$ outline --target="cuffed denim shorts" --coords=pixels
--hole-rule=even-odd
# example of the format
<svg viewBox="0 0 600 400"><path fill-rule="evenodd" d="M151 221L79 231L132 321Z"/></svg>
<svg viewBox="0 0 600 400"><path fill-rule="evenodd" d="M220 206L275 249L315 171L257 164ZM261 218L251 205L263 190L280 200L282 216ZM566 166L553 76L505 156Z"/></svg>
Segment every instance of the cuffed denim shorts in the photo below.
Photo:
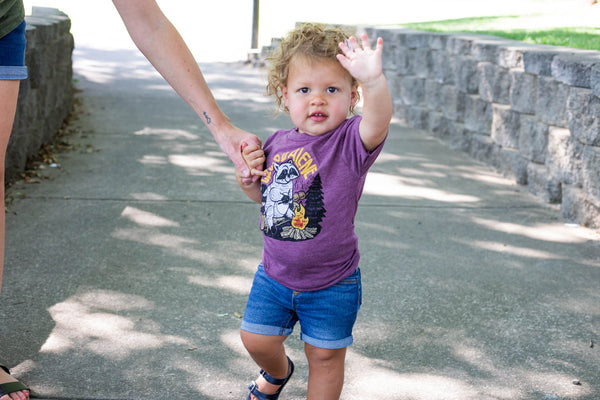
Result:
<svg viewBox="0 0 600 400"><path fill-rule="evenodd" d="M352 331L362 300L362 290L360 269L334 286L322 290L305 292L298 292L281 285L266 274L263 266L259 265L254 280L245 311L241 329L251 333L267 335L289 336L293 331L296 322L300 322L301 332L300 337L304 342L319 348L336 349L347 347L353 343Z"/></svg>
<svg viewBox="0 0 600 400"><path fill-rule="evenodd" d="M25 37L26 24L24 20L20 25L4 37L0 38L0 80L21 80L27 78L27 68L25 64L26 35Z"/></svg>

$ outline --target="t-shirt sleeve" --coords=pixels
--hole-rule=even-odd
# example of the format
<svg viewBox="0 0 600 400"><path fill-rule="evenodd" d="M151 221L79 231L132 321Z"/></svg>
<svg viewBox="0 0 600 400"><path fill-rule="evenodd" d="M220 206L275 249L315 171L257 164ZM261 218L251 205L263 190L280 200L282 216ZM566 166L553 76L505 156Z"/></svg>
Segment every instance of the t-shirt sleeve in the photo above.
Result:
<svg viewBox="0 0 600 400"><path fill-rule="evenodd" d="M382 150L385 140L376 148L371 151L367 151L364 146L360 137L359 128L362 117L360 116L355 116L345 122L345 135L343 135L344 143L342 146L344 152L347 156L349 167L359 175L364 175L373 164Z"/></svg>

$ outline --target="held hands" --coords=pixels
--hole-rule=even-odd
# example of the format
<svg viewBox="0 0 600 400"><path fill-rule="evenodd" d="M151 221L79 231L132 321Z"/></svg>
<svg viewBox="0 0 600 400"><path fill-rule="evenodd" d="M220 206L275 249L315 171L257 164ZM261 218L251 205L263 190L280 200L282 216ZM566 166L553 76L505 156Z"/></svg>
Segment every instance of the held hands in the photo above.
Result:
<svg viewBox="0 0 600 400"><path fill-rule="evenodd" d="M214 136L219 146L235 165L236 172L245 184L249 184L253 181L257 181L258 177L253 175L250 170L249 166L243 158L241 150L245 147L251 145L260 148L261 142L259 138L232 125L228 125L227 129L221 129L219 136Z"/></svg>
<svg viewBox="0 0 600 400"><path fill-rule="evenodd" d="M338 44L344 54L338 54L337 58L341 64L362 86L367 85L376 80L383 75L382 68L382 59L383 41L381 37L377 39L376 49L372 50L367 36L364 32L361 36L362 48L358 43L356 38L352 36L347 42Z"/></svg>
<svg viewBox="0 0 600 400"><path fill-rule="evenodd" d="M254 144L249 144L243 143L241 149L242 157L247 166L250 171L250 177L254 178L255 177L265 176L268 174L263 169L265 161L266 161L263 150L260 145ZM257 179L253 179L254 182Z"/></svg>

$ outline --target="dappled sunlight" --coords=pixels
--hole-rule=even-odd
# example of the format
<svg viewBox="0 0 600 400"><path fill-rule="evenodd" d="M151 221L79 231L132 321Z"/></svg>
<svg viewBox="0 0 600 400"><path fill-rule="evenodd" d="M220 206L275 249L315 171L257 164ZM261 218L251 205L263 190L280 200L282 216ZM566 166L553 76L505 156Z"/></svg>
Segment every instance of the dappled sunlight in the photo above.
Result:
<svg viewBox="0 0 600 400"><path fill-rule="evenodd" d="M359 392L365 399L395 399L418 400L448 400L452 399L461 400L480 399L480 393L472 386L460 380L440 375L420 373L401 373L394 370L391 363L366 357L350 349L347 354L347 368L354 378L346 382L344 391L350 392Z"/></svg>
<svg viewBox="0 0 600 400"><path fill-rule="evenodd" d="M155 307L153 303L139 296L104 290L93 289L88 292L81 293L51 307L48 310L56 325L39 352L56 354L83 349L112 360L123 360L138 351L160 348L163 344L186 344L186 338L160 334L160 328L153 323L141 323L142 319L135 312L147 311ZM132 316L123 316L124 311Z"/></svg>
<svg viewBox="0 0 600 400"><path fill-rule="evenodd" d="M417 168L402 168L400 174L405 177L410 176L415 177L438 178L443 178L448 177L446 173L439 172Z"/></svg>
<svg viewBox="0 0 600 400"><path fill-rule="evenodd" d="M373 172L368 174L364 189L364 194L376 195L390 197L399 197L411 199L424 199L448 203L473 203L481 201L476 196L458 194L427 187L419 180L381 173Z"/></svg>
<svg viewBox="0 0 600 400"><path fill-rule="evenodd" d="M529 226L526 225L483 218L474 216L471 221L493 231L503 232L507 234L524 236L533 239L552 242L563 243L583 243L589 240L600 240L600 233L578 226L571 226L561 223L545 224L539 223Z"/></svg>
<svg viewBox="0 0 600 400"><path fill-rule="evenodd" d="M180 129L154 128L146 127L142 129L134 132L134 135L140 136L149 135L153 135L161 137L161 139L168 141L172 141L180 139L189 140L198 140L198 135L190 132L191 131Z"/></svg>
<svg viewBox="0 0 600 400"><path fill-rule="evenodd" d="M540 259L567 259L567 258L548 251L538 250L532 248L516 246L501 242L497 242L474 240L463 240L464 244L470 246L484 250L527 258Z"/></svg>
<svg viewBox="0 0 600 400"><path fill-rule="evenodd" d="M376 164L381 163L390 162L394 162L402 160L402 157L396 154L383 151L382 151L377 158Z"/></svg>
<svg viewBox="0 0 600 400"><path fill-rule="evenodd" d="M480 168L475 169L471 166L467 166L463 167L457 167L456 170L459 171L458 176L467 179L480 182L486 184L498 185L510 187L516 187L514 180L508 179L500 175L496 172L492 171L485 171L484 169Z"/></svg>
<svg viewBox="0 0 600 400"><path fill-rule="evenodd" d="M530 390L560 398L584 398L594 392L588 385L572 385L574 377L568 373L554 372L502 365L482 351L484 344L468 345L458 335L452 342L450 350L453 357L475 368L484 374L465 374L458 370L446 374L442 372L436 373L414 372L414 368L410 368L405 372L398 370L398 362L371 358L349 348L347 356L347 377L344 392L360 395L355 398L390 400L402 399L407 400L479 400L483 399L496 400L516 400L529 398Z"/></svg>
<svg viewBox="0 0 600 400"><path fill-rule="evenodd" d="M244 347L240 337L240 332L239 328L234 330L224 330L220 335L220 339L223 344L228 348L233 351L240 356L246 359L250 358L245 348Z"/></svg>
<svg viewBox="0 0 600 400"><path fill-rule="evenodd" d="M133 242L166 250L177 256L200 262L204 265L218 265L223 264L237 266L249 272L255 271L260 255L258 253L254 259L246 257L254 248L244 243L223 241L213 244L209 249L203 249L207 243L200 240L165 231L173 228L177 231L181 228L180 223L147 211L141 210L127 205L121 213L122 218L135 224L133 227L118 227L113 230L111 236L116 239ZM236 249L241 253L241 257L234 257L231 249ZM203 280L194 283L202 285ZM222 282L223 285L228 285Z"/></svg>
<svg viewBox="0 0 600 400"><path fill-rule="evenodd" d="M172 250L176 255L188 258L192 260L210 263L215 261L215 257L212 252L199 250L188 247L189 245L198 244L199 241L172 234L166 234L156 230L137 228L118 228L112 233L112 237L122 240L125 240Z"/></svg>
<svg viewBox="0 0 600 400"><path fill-rule="evenodd" d="M150 165L164 165L168 164L168 160L165 156L151 155L144 155L142 159L138 160L140 163Z"/></svg>
<svg viewBox="0 0 600 400"><path fill-rule="evenodd" d="M233 167L226 159L199 155L170 155L167 160L172 164L184 168L188 174L198 176L207 174L207 172L215 172L229 175L233 175Z"/></svg>
<svg viewBox="0 0 600 400"><path fill-rule="evenodd" d="M193 388L195 392L193 396L184 398L195 399L216 399L224 400L231 399L231 392L237 392L245 388L244 382L240 380L236 373L236 370L227 367L227 365L221 365L217 371L213 366L204 362L195 362L191 360L180 360L174 365L178 372L178 376L182 377L187 375L187 379L182 380L186 386Z"/></svg>
<svg viewBox="0 0 600 400"><path fill-rule="evenodd" d="M569 374L554 372L536 371L524 368L513 368L512 374L519 377L523 382L529 382L531 386L536 387L540 391L547 393L552 393L564 398L581 398L589 395L593 393L590 387L586 385L574 385L572 382L575 377Z"/></svg>
<svg viewBox="0 0 600 400"><path fill-rule="evenodd" d="M242 68L234 75L223 72L224 69L218 67L222 64L214 63L202 64L200 66L207 81L212 82L220 86L227 82L234 87L243 87L244 84L254 88L256 91L256 87L263 88L266 84L266 70L254 68ZM253 93L256 97L256 92Z"/></svg>
<svg viewBox="0 0 600 400"><path fill-rule="evenodd" d="M146 193L132 193L130 194L133 199L141 201L165 201L169 199L165 196L157 193L148 192L144 192Z"/></svg>
<svg viewBox="0 0 600 400"><path fill-rule="evenodd" d="M216 288L230 291L230 292L243 295L247 295L249 292L253 281L252 277L247 277L235 275L230 275L228 276L224 275L216 277L209 277L198 275L188 276L188 282L199 286L206 287Z"/></svg>
<svg viewBox="0 0 600 400"><path fill-rule="evenodd" d="M216 100L221 101L229 100L242 101L246 100L259 103L266 103L270 104L272 100L266 96L259 96L253 91L248 90L248 91L238 89L228 88L216 88L212 91Z"/></svg>
<svg viewBox="0 0 600 400"><path fill-rule="evenodd" d="M468 363L476 367L480 370L485 371L492 374L496 369L493 360L489 359L481 348L485 347L481 344L477 346L470 346L463 342L457 341L454 345L452 351L453 355L458 359Z"/></svg>
<svg viewBox="0 0 600 400"><path fill-rule="evenodd" d="M81 48L79 47L74 50L73 57L73 67L81 77L93 83L105 85L110 85L119 80L144 80L157 82L161 82L155 86L160 86L172 91L169 85L162 81L160 75L140 53L135 50L120 50L119 54L128 60L124 64L123 60L115 60L115 53L103 49Z"/></svg>
<svg viewBox="0 0 600 400"><path fill-rule="evenodd" d="M138 209L133 207L127 206L120 215L126 218L139 225L145 226L170 227L175 227L179 226L179 223L175 222L159 216L155 214Z"/></svg>

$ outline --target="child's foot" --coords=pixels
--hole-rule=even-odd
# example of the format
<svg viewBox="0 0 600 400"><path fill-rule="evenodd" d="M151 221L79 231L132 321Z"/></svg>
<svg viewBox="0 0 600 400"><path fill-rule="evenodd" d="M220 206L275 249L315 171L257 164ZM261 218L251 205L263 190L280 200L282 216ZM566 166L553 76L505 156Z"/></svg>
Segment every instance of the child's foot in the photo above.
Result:
<svg viewBox="0 0 600 400"><path fill-rule="evenodd" d="M265 394L274 394L278 391L281 386L282 385L274 385L270 383L269 383L261 374L257 380L255 381L258 391ZM263 400L256 397L251 393L250 394L250 399L253 400ZM5 399L0 399L0 400L4 400Z"/></svg>
<svg viewBox="0 0 600 400"><path fill-rule="evenodd" d="M23 389L25 386L21 384L18 380L14 379L1 365L0 368L0 400L25 400L29 399L29 390ZM18 389L15 391L11 391L15 388Z"/></svg>

